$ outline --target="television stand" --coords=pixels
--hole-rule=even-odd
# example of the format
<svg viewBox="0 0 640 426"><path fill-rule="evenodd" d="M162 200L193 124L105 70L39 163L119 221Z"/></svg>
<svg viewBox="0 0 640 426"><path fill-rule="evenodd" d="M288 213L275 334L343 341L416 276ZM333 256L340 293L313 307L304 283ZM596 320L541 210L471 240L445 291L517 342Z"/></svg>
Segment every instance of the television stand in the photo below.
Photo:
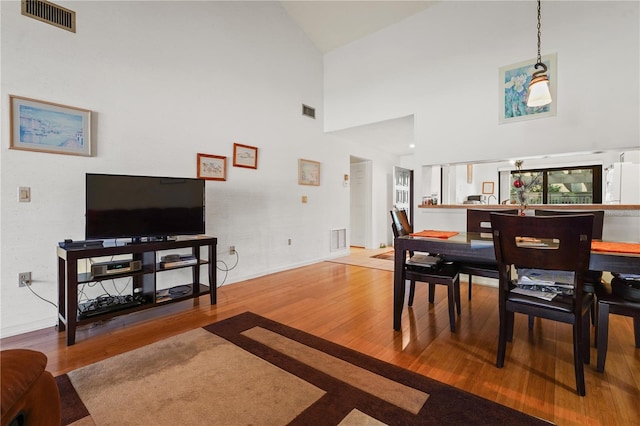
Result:
<svg viewBox="0 0 640 426"><path fill-rule="evenodd" d="M75 344L76 330L78 326L167 304L192 299L196 303L200 295L209 294L211 306L217 303L216 250L217 238L204 236L190 236L169 240L140 242L135 244L127 243L105 243L101 246L57 246L58 266L58 332L66 331L67 346ZM96 300L96 306L91 306L86 303L78 304L78 285L125 277L132 280L132 294L127 296L119 296L115 303L106 304L101 300ZM118 255L131 255L133 259L140 261L142 266L140 270L117 273L104 277L92 276L90 272L78 273L78 261L99 257L109 257ZM156 285L156 276L163 272L177 269L191 269L191 280L187 283L176 283L171 289L158 289ZM160 262L163 253L186 248L192 249L189 257L197 260L190 262L178 262L173 266ZM200 267L207 265L207 284L200 283ZM208 250L204 258L203 246Z"/></svg>

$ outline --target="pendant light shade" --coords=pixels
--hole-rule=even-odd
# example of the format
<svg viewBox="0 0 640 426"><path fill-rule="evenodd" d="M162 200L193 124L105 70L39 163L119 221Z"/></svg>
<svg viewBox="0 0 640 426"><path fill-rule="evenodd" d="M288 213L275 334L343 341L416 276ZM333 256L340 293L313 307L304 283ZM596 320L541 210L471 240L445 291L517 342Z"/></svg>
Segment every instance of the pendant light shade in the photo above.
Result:
<svg viewBox="0 0 640 426"><path fill-rule="evenodd" d="M549 86L549 81L546 74L547 70L547 66L542 62L541 57L541 1L537 0L537 62L534 67L537 71L533 73L529 87L527 102L527 107L537 107L547 105L552 102Z"/></svg>
<svg viewBox="0 0 640 426"><path fill-rule="evenodd" d="M552 102L549 86L549 81L545 73L548 67L542 63L537 63L535 66L536 70L540 65L544 70L533 73L531 81L529 85L529 91L527 101L527 106L532 107L537 107L546 105Z"/></svg>

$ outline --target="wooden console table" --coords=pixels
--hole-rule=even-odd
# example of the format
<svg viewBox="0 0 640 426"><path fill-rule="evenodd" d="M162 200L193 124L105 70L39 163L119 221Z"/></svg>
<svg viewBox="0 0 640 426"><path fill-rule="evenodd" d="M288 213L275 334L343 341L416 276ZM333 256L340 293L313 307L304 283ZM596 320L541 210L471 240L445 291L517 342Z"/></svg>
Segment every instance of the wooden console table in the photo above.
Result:
<svg viewBox="0 0 640 426"><path fill-rule="evenodd" d="M181 237L176 240L156 241L137 243L114 243L98 247L65 248L57 247L58 265L58 332L67 331L67 345L74 345L77 326L188 299L196 299L201 295L209 293L212 306L217 302L216 252L217 238L204 236L195 236L191 237ZM132 294L126 296L136 302L95 312L90 316L81 315L78 309L78 285L125 277L132 279ZM131 260L140 261L141 266L139 270L110 274L98 277L92 276L91 272L78 273L78 260L117 255L131 255ZM183 289L178 295L168 297L156 288L156 275L165 271L190 268L192 277L190 283L177 286ZM173 250L189 248L196 261L189 264L164 267L159 261L159 255L168 254ZM208 265L208 286L200 283L200 265ZM208 251L206 259L202 259L202 247L207 247Z"/></svg>

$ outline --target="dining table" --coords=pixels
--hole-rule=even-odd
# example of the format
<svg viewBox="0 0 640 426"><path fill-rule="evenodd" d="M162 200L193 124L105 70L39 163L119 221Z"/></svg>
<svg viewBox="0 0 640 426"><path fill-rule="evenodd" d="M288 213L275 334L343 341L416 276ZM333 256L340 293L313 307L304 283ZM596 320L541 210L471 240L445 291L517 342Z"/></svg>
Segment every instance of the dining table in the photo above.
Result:
<svg viewBox="0 0 640 426"><path fill-rule="evenodd" d="M408 251L415 252L426 252L442 256L445 261L475 263L480 264L497 265L491 233L463 232L445 232L438 231L433 234L439 237L428 237L413 235L400 236L394 240L394 283L393 306L393 328L397 331L401 330L401 319L405 296L405 284L403 277ZM592 246L589 266L589 270L634 274L640 274L640 253L601 250ZM608 242L614 247L619 242Z"/></svg>

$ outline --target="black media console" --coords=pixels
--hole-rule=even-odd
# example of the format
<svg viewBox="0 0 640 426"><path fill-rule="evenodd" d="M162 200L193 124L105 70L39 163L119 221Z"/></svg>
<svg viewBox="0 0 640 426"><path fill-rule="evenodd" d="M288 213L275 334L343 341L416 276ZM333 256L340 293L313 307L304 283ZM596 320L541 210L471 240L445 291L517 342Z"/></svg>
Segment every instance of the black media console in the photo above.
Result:
<svg viewBox="0 0 640 426"><path fill-rule="evenodd" d="M58 265L58 332L66 331L67 345L74 345L77 326L109 318L188 299L196 299L203 294L209 294L212 305L217 303L216 252L217 238L202 236L187 236L172 240L131 243L106 243L100 246L82 245L63 247L57 247ZM87 259L119 255L130 255L133 261L141 261L141 269L97 277L88 272L78 273L78 262ZM132 294L98 298L78 303L78 287L84 284L125 277L132 278ZM158 289L156 285L156 275L165 271L191 268L191 283L178 283L170 289ZM191 248L191 255L187 256L198 260L195 262L178 262L172 268L161 261L163 255L179 249ZM207 265L208 285L200 283L200 265ZM207 247L206 258L203 258L202 247Z"/></svg>

